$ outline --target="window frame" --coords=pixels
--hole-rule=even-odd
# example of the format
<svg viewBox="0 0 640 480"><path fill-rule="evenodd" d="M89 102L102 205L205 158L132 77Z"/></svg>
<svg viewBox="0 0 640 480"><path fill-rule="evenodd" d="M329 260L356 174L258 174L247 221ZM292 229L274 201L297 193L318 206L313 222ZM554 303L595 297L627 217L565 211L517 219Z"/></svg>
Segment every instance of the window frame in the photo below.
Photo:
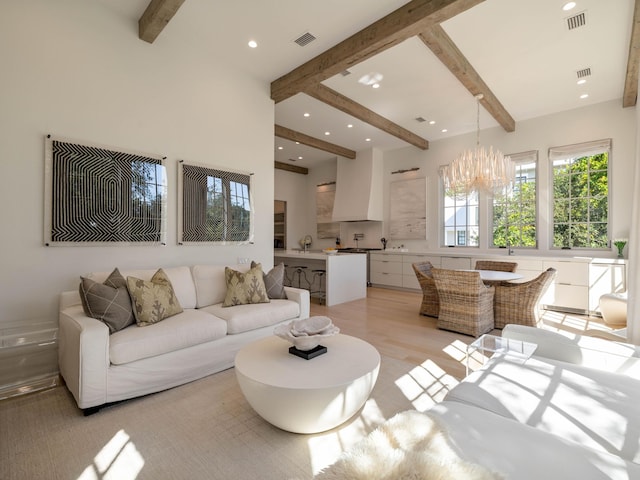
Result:
<svg viewBox="0 0 640 480"><path fill-rule="evenodd" d="M494 196L491 200L491 219L489 225L489 248L513 248L534 250L539 248L539 235L540 231L539 218L539 207L540 203L539 199L540 185L540 181L539 154L538 150L532 150L508 155L516 166L526 164L535 163L535 189L534 193L535 203L534 223L535 233L535 245L529 246L518 244L501 246L495 244L495 229L496 227L495 220L496 200ZM508 201L503 204L508 205ZM520 227L524 226L520 223ZM514 189L517 187L514 184ZM507 228L510 226L507 223Z"/></svg>
<svg viewBox="0 0 640 480"><path fill-rule="evenodd" d="M441 209L440 210L441 220L440 224L441 240L441 247L472 248L476 249L480 247L481 227L481 219L480 198L479 193L474 191L464 195L459 195L447 196L447 192L442 174L442 166L439 175ZM447 208L451 208L451 206L447 206L447 197L453 199L456 204L452 208L457 208L457 203L464 200L465 216L464 230L465 234L465 241L468 242L472 237L472 228L475 227L477 234L477 240L475 245L459 245L458 224L454 222L453 229L453 244L447 244L447 218L446 214ZM475 207L477 214L476 224L470 224L469 222L471 207ZM475 203L469 203L470 197L475 197Z"/></svg>
<svg viewBox="0 0 640 480"><path fill-rule="evenodd" d="M612 176L611 172L612 158L612 140L608 138L599 140L549 148L549 211L549 250L563 250L567 249L576 250L609 251L611 242L611 189ZM574 224L586 223L589 229L592 223L605 223L606 237L605 245L599 247L592 244L585 246L566 245L556 246L554 241L556 228L555 211L556 200L555 189L555 173L554 162L565 160L575 160L586 157L594 156L603 153L607 153L607 166L606 173L607 177L606 214L606 222L593 222L589 219L585 222L568 222L569 228ZM588 170L588 178L591 178L590 170ZM585 199L590 199L594 197L590 195ZM592 170L596 172L601 170Z"/></svg>

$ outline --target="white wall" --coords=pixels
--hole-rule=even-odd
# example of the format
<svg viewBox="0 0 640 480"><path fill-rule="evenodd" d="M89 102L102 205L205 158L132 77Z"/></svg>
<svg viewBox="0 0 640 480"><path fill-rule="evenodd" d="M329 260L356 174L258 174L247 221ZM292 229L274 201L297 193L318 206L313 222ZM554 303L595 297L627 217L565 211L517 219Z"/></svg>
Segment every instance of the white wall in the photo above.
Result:
<svg viewBox="0 0 640 480"><path fill-rule="evenodd" d="M235 263L239 257L255 259L268 266L273 262L273 201L274 197L273 150L273 103L269 97L269 86L214 61L209 54L166 35L152 45L137 39L137 19L124 18L97 2L33 0L27 1L3 2L0 18L0 169L0 205L2 233L0 237L0 325L10 322L57 318L57 293L77 288L79 275L92 271L131 267L151 268L194 263ZM169 185L168 242L166 247L43 247L44 135L52 134L82 141L166 156ZM176 185L177 163L178 159L254 172L254 194L256 210L255 244L246 246L178 246L176 242Z"/></svg>
<svg viewBox="0 0 640 480"><path fill-rule="evenodd" d="M628 237L631 220L630 200L632 196L636 137L636 119L635 108L621 108L621 99L517 123L515 133L506 133L501 127L481 131L480 141L484 146L493 145L506 154L538 149L539 167L538 174L540 199L538 208L539 222L539 249L531 254L574 255L576 252L550 251L550 233L547 227L550 215L548 187L551 175L548 158L548 147L565 145L611 137L613 144L611 159L611 212L610 224L612 237ZM428 239L424 241L393 240L389 245L394 246L403 243L412 250L432 250L441 248L440 218L441 214L438 172L439 166L449 163L465 149L474 147L476 141L475 133L439 141L431 142L428 150L424 151L409 147L385 153L385 220L388 216L389 182L414 177L427 177L427 221ZM488 247L490 204L481 196L481 244L474 251L490 251ZM390 175L392 170L420 167L420 171L399 175ZM528 253L522 249L519 254Z"/></svg>

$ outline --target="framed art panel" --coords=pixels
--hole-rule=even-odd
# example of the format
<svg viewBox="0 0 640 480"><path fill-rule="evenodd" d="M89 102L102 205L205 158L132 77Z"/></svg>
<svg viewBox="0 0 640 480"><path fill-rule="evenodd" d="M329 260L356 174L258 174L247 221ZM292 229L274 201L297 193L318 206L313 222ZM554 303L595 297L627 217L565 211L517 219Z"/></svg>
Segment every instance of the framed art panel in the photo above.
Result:
<svg viewBox="0 0 640 480"><path fill-rule="evenodd" d="M413 179L394 182L390 183L390 239L426 239L426 178L417 178Z"/></svg>
<svg viewBox="0 0 640 480"><path fill-rule="evenodd" d="M45 139L45 216L44 241L46 246L87 245L141 244L166 245L166 213L167 179L163 157L145 154L59 138L48 135Z"/></svg>

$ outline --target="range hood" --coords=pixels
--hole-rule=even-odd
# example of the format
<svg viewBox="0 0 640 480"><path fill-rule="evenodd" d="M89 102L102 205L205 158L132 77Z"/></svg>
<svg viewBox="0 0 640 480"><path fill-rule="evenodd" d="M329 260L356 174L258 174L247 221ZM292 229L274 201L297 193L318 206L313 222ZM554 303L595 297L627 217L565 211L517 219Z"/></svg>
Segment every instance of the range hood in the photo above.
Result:
<svg viewBox="0 0 640 480"><path fill-rule="evenodd" d="M332 222L363 221L383 221L383 158L382 151L375 149L357 152L357 159L347 159L338 157L337 162L336 190L332 218Z"/></svg>

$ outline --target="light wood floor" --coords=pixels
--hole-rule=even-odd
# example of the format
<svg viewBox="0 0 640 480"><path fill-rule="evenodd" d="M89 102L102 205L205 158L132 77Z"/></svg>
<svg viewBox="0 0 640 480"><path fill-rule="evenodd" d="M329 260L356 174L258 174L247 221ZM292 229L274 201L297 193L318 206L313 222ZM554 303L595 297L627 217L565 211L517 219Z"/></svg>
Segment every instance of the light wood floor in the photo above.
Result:
<svg viewBox="0 0 640 480"><path fill-rule="evenodd" d="M473 337L437 329L435 318L418 315L422 294L418 293L371 287L367 291L367 298L329 307L311 303L311 315L325 315L331 318L344 334L351 335L364 339L376 347L381 354L417 365L421 365L427 362L434 368L439 368L460 381L465 375L465 362L466 346L473 341ZM594 330L608 331L601 318L561 313L552 311L544 311L542 328L584 334ZM493 334L500 335L500 330L493 330Z"/></svg>

